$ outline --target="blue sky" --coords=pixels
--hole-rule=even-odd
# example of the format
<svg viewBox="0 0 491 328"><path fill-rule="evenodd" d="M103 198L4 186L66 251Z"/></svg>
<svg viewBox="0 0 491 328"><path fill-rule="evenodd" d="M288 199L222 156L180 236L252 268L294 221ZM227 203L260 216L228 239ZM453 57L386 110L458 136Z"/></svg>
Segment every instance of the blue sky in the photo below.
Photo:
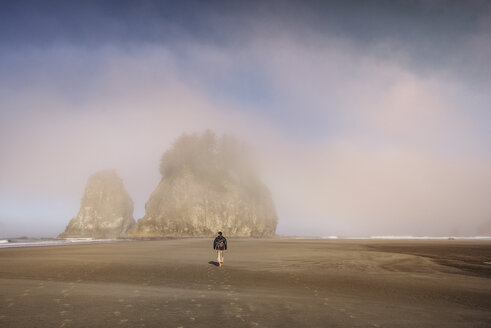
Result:
<svg viewBox="0 0 491 328"><path fill-rule="evenodd" d="M99 169L116 168L135 202L135 219L144 215L144 204L159 181L158 158L181 133L211 129L219 133L232 133L256 148L264 179L272 191L280 219L278 233L311 235L416 234L480 233L479 227L491 219L491 207L486 197L491 191L491 95L491 67L491 7L487 1L441 1L263 1L241 2L219 1L196 2L128 1L5 1L0 4L0 238L15 235L57 235L77 212L87 177Z"/></svg>

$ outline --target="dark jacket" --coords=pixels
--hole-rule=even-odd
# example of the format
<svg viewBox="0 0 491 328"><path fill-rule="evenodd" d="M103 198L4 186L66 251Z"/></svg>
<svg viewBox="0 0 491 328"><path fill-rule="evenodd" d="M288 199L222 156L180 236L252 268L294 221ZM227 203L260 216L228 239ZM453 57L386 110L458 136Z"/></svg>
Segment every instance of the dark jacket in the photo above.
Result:
<svg viewBox="0 0 491 328"><path fill-rule="evenodd" d="M220 240L223 241L224 247L224 248L222 249L227 250L227 241L225 237L221 236L217 236L214 240L213 245L213 249L217 249L217 245Z"/></svg>

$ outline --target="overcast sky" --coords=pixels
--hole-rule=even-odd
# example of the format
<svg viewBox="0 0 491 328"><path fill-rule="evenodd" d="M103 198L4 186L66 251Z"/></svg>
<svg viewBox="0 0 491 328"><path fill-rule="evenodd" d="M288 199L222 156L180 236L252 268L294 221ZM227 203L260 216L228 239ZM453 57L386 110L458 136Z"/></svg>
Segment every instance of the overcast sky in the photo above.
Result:
<svg viewBox="0 0 491 328"><path fill-rule="evenodd" d="M58 235L78 210L88 176L101 169L116 168L135 204L135 220L144 215L144 205L160 179L158 167L161 154L184 132L200 132L208 128L219 134L231 133L255 148L263 179L272 192L279 217L277 233L285 235L476 235L480 227L491 221L491 5L490 1L390 1L181 1L31 1L1 1L0 6L0 237Z"/></svg>

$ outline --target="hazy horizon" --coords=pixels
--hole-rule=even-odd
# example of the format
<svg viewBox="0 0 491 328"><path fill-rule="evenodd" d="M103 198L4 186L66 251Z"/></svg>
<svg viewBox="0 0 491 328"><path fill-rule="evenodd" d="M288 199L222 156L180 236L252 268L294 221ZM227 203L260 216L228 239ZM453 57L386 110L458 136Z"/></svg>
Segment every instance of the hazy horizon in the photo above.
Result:
<svg viewBox="0 0 491 328"><path fill-rule="evenodd" d="M135 203L135 219L142 218L146 201L159 182L159 159L179 135L212 129L217 135L232 134L256 151L263 180L272 192L279 219L277 233L281 235L319 236L402 235L475 235L491 227L491 71L491 3L484 1L440 1L274 1L268 2L188 1L180 3L161 1L91 1L81 2L43 1L3 1L0 10L0 238L21 236L46 237L59 235L78 210L88 176L101 169L116 169Z"/></svg>

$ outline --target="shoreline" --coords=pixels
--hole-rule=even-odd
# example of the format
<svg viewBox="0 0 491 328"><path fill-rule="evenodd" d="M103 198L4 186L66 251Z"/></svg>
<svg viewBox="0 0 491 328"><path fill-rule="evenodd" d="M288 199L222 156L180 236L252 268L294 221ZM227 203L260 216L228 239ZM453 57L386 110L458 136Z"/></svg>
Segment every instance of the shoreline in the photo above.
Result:
<svg viewBox="0 0 491 328"><path fill-rule="evenodd" d="M171 240L194 239L200 240L214 238L210 236L128 236L109 238L85 237L66 237L62 238L58 237L31 238L29 237L7 238L0 238L0 248L25 247L60 246L75 244L106 243L130 241L160 241ZM449 241L474 242L487 242L491 243L491 236L444 237L428 236L329 236L325 237L305 236L289 236L275 235L277 236L265 237L235 236L228 236L227 239L242 240L296 240L341 241L357 241L362 242L373 241L377 242L390 241L398 242L399 241L440 241L444 242Z"/></svg>

